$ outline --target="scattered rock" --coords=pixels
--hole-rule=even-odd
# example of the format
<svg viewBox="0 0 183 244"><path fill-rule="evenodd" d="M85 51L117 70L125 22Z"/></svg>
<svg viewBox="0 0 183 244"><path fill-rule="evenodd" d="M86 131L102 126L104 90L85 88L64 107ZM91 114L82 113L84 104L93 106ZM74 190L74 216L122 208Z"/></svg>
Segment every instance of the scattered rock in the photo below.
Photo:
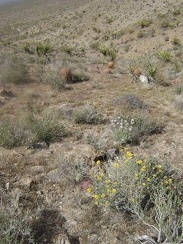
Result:
<svg viewBox="0 0 183 244"><path fill-rule="evenodd" d="M71 74L71 69L69 68L64 68L60 70L59 73L61 77L64 81L68 83L72 83L73 81L72 72Z"/></svg>
<svg viewBox="0 0 183 244"><path fill-rule="evenodd" d="M93 183L91 179L86 179L82 181L81 184L81 190L82 190L86 192L89 187L93 186Z"/></svg>
<svg viewBox="0 0 183 244"><path fill-rule="evenodd" d="M135 68L134 74L136 77L140 77L142 74L141 70L138 68L136 70Z"/></svg>
<svg viewBox="0 0 183 244"><path fill-rule="evenodd" d="M12 91L8 91L2 88L0 88L0 96L9 97L14 97L14 95Z"/></svg>
<svg viewBox="0 0 183 244"><path fill-rule="evenodd" d="M106 152L107 159L115 159L115 158L119 153L119 149L114 148L109 150Z"/></svg>
<svg viewBox="0 0 183 244"><path fill-rule="evenodd" d="M48 149L49 147L48 143L44 142L40 142L38 143L31 143L27 149Z"/></svg>
<svg viewBox="0 0 183 244"><path fill-rule="evenodd" d="M110 69L114 68L115 63L112 61L108 63L108 68Z"/></svg>
<svg viewBox="0 0 183 244"><path fill-rule="evenodd" d="M140 75L139 78L141 82L145 85L148 85L149 83L147 76L143 75Z"/></svg>

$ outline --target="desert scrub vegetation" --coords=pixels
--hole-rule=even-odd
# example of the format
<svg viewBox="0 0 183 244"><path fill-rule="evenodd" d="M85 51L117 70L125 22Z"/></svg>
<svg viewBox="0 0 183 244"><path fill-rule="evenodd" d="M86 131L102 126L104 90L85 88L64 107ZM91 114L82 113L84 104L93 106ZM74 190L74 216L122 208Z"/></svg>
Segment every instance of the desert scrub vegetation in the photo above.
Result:
<svg viewBox="0 0 183 244"><path fill-rule="evenodd" d="M64 45L62 48L62 50L70 55L72 54L75 48L71 46L67 45Z"/></svg>
<svg viewBox="0 0 183 244"><path fill-rule="evenodd" d="M21 119L15 119L13 120L9 118L6 118L1 121L0 122L0 145L1 147L10 148L21 146L27 144L32 136L27 125L25 120L20 118Z"/></svg>
<svg viewBox="0 0 183 244"><path fill-rule="evenodd" d="M29 216L27 213L25 214L22 213L21 210L16 207L12 206L10 207L4 204L1 206L0 217L0 229L1 227L0 234L1 244L12 243L16 244L25 243L34 243L33 240L32 231L30 223Z"/></svg>
<svg viewBox="0 0 183 244"><path fill-rule="evenodd" d="M45 142L49 144L58 140L68 135L68 132L64 124L60 122L60 120L57 114L51 113L45 113L40 117L33 114L30 114L18 119L12 120L11 118L7 118L0 122L0 146L4 147L5 148L11 148L20 146L27 145L33 142Z"/></svg>
<svg viewBox="0 0 183 244"><path fill-rule="evenodd" d="M103 54L104 56L108 56L112 62L113 61L117 58L117 52L114 48L110 48L106 46L103 45L98 48L99 52Z"/></svg>
<svg viewBox="0 0 183 244"><path fill-rule="evenodd" d="M146 158L138 157L127 148L122 148L119 155L115 160L111 160L104 163L99 160L95 162L94 166L90 172L90 177L93 183L87 188L87 192L92 195L94 204L102 208L107 208L119 211L122 211L131 216L132 219L137 217L142 224L148 228L151 233L153 232L153 238L146 235L150 242L147 243L181 243L182 237L182 223L183 219L182 204L182 188L183 186L179 175L176 170L172 169L169 163L159 162L159 160L155 158ZM141 243L138 239L139 235L133 235L131 238Z"/></svg>
<svg viewBox="0 0 183 244"><path fill-rule="evenodd" d="M74 117L74 119L75 123L80 124L99 124L104 122L105 120L104 121L104 116L93 107L88 105L85 106L79 110L75 112Z"/></svg>
<svg viewBox="0 0 183 244"><path fill-rule="evenodd" d="M56 113L50 112L47 112L43 113L42 117L34 116L36 115L31 114L27 117L27 121L28 125L34 136L34 141L42 141L47 143L48 145L53 142L60 140L64 137L68 135L68 131L67 131L65 126L61 121L60 123L59 115Z"/></svg>
<svg viewBox="0 0 183 244"><path fill-rule="evenodd" d="M172 60L172 56L170 52L166 50L161 50L163 51L158 51L157 56L157 57L165 62L170 62Z"/></svg>
<svg viewBox="0 0 183 244"><path fill-rule="evenodd" d="M127 107L127 108L132 110L133 109L148 109L148 105L144 103L141 99L136 96L132 94L127 94L119 96L118 96L113 99L113 103L116 105L120 105L121 107L121 105Z"/></svg>
<svg viewBox="0 0 183 244"><path fill-rule="evenodd" d="M53 48L51 44L47 42L42 42L38 44L36 48L36 51L38 56L42 56L46 57L49 62L50 60L50 55L53 51Z"/></svg>
<svg viewBox="0 0 183 244"><path fill-rule="evenodd" d="M79 82L88 81L90 80L90 76L83 71L78 70L74 70L72 73L72 82L75 83Z"/></svg>
<svg viewBox="0 0 183 244"><path fill-rule="evenodd" d="M58 73L59 72L57 72L53 70L49 70L48 73L46 70L42 77L42 82L48 84L54 89L58 91L63 91L67 89L65 81L62 79Z"/></svg>
<svg viewBox="0 0 183 244"><path fill-rule="evenodd" d="M13 83L18 85L19 84L25 84L32 81L31 80L29 74L29 69L27 65L25 60L22 59L15 56L10 59L9 59L5 65L5 67L2 73L2 82L6 84L7 83Z"/></svg>
<svg viewBox="0 0 183 244"><path fill-rule="evenodd" d="M58 169L58 174L61 178L69 183L77 183L82 181L83 180L88 178L89 174L90 167L89 166L85 161L82 156L82 155L77 154L73 155L69 155L61 153L62 154L59 154L57 159Z"/></svg>
<svg viewBox="0 0 183 244"><path fill-rule="evenodd" d="M162 126L148 116L144 114L145 115L139 115L135 117L127 116L122 117L120 116L115 119L111 120L111 126L114 134L114 138L122 144L128 144L126 143L133 144L139 144L143 137L156 133L160 133L162 130Z"/></svg>
<svg viewBox="0 0 183 244"><path fill-rule="evenodd" d="M139 20L138 25L142 28L148 27L152 24L152 20L150 19L144 19L140 21Z"/></svg>

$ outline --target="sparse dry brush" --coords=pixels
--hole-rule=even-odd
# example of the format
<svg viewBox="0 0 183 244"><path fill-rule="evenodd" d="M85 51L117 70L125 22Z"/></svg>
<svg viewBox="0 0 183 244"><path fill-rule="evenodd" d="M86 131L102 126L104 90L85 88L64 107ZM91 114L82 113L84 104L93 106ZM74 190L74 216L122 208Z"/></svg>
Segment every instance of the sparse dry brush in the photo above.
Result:
<svg viewBox="0 0 183 244"><path fill-rule="evenodd" d="M26 84L30 82L31 81L29 73L29 71L28 67L26 63L26 60L24 60L15 56L13 57L6 62L4 69L2 73L2 82L5 84L13 83L18 85L19 84Z"/></svg>

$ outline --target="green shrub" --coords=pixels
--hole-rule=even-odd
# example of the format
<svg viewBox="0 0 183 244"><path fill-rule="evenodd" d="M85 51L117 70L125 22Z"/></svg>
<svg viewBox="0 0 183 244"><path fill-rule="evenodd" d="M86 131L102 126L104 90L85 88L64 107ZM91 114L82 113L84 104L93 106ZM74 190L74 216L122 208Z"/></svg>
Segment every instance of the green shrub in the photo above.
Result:
<svg viewBox="0 0 183 244"><path fill-rule="evenodd" d="M50 60L50 59L49 55L53 52L53 48L50 43L46 42L42 42L44 43L39 43L36 48L36 53L37 51L38 56L45 56L49 62Z"/></svg>
<svg viewBox="0 0 183 244"><path fill-rule="evenodd" d="M157 54L158 58L166 62L170 62L172 59L172 57L169 51L163 50L165 51L159 51Z"/></svg>
<svg viewBox="0 0 183 244"><path fill-rule="evenodd" d="M154 232L157 238L157 243L161 243L166 240L169 243L180 243L182 236L182 220L183 216L182 209L182 183L176 171L171 168L169 164L160 163L159 160L153 158L143 159L137 157L127 148L121 150L121 155L113 161L104 164L99 161L97 161L91 172L91 178L93 182L93 186L88 187L87 192L92 194L93 200L95 205L103 207L107 207L107 206L119 211L123 211L132 216L136 215L142 223L146 225L149 229L149 231Z"/></svg>
<svg viewBox="0 0 183 244"><path fill-rule="evenodd" d="M84 107L80 110L75 113L74 118L75 122L79 124L99 124L105 121L104 120L104 119L102 114L98 112L91 106L86 106Z"/></svg>
<svg viewBox="0 0 183 244"><path fill-rule="evenodd" d="M142 29L143 28L148 27L152 24L152 20L150 19L144 19L138 22L138 23Z"/></svg>
<svg viewBox="0 0 183 244"><path fill-rule="evenodd" d="M104 46L100 46L99 48L99 52L103 54L104 56L108 56L112 62L113 61L115 60L117 56L117 52L114 48L110 48L106 46L102 45Z"/></svg>
<svg viewBox="0 0 183 244"><path fill-rule="evenodd" d="M26 124L26 122L21 119L18 120L6 119L0 122L0 146L7 148L10 148L24 145L28 143L31 137L31 133L29 129Z"/></svg>
<svg viewBox="0 0 183 244"><path fill-rule="evenodd" d="M28 70L28 66L26 64L23 60L16 57L13 57L12 59L7 62L7 64L2 73L2 82L5 83L11 83L18 84L27 83L31 81Z"/></svg>
<svg viewBox="0 0 183 244"><path fill-rule="evenodd" d="M62 47L63 51L69 54L70 56L74 50L74 47L66 45Z"/></svg>
<svg viewBox="0 0 183 244"><path fill-rule="evenodd" d="M72 82L74 83L86 81L90 80L90 77L88 75L81 71L76 70L72 72Z"/></svg>
<svg viewBox="0 0 183 244"><path fill-rule="evenodd" d="M123 144L128 144L126 143L134 144L138 144L142 138L142 137L156 133L160 133L162 128L155 121L144 115L145 116L140 116L135 118L127 117L119 117L116 119L111 120L111 124L115 139Z"/></svg>
<svg viewBox="0 0 183 244"><path fill-rule="evenodd" d="M60 122L57 114L51 113L47 113L43 114L43 117L38 117L31 115L27 118L27 121L30 128L34 135L34 140L37 141L43 141L49 144L52 142L58 141L67 135L67 132L65 126L61 123Z"/></svg>
<svg viewBox="0 0 183 244"><path fill-rule="evenodd" d="M34 243L33 238L31 232L31 227L29 222L29 218L28 214L22 214L20 210L18 209L14 209L14 207L1 206L0 217L0 229L1 227L0 235L1 243L3 244L12 243L16 244L25 243Z"/></svg>
<svg viewBox="0 0 183 244"><path fill-rule="evenodd" d="M176 16L180 15L181 13L182 12L178 9L177 8L174 12L173 10L173 15Z"/></svg>
<svg viewBox="0 0 183 244"><path fill-rule="evenodd" d="M175 45L180 46L181 44L181 42L179 38L175 37L172 39L172 43Z"/></svg>
<svg viewBox="0 0 183 244"><path fill-rule="evenodd" d="M59 72L53 71L49 71L47 75L46 73L45 76L43 78L43 82L44 82L52 86L53 89L60 91L62 91L66 89L66 85L64 81L64 80L61 79L59 74L57 73Z"/></svg>
<svg viewBox="0 0 183 244"><path fill-rule="evenodd" d="M152 62L148 61L149 62L145 63L144 67L149 76L153 77L151 78L156 78L157 76L158 70L158 66L153 64Z"/></svg>

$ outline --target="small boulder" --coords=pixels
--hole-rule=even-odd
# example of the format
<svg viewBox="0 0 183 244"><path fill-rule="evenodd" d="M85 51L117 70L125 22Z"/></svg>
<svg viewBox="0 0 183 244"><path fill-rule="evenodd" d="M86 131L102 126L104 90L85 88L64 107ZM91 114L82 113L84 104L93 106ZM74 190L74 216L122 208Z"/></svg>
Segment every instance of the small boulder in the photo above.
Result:
<svg viewBox="0 0 183 244"><path fill-rule="evenodd" d="M136 77L140 77L142 74L142 73L139 68L138 68L133 71L135 72L133 72Z"/></svg>
<svg viewBox="0 0 183 244"><path fill-rule="evenodd" d="M115 63L112 61L108 63L108 68L110 69L114 68Z"/></svg>
<svg viewBox="0 0 183 244"><path fill-rule="evenodd" d="M13 97L14 96L13 92L5 90L6 89L0 88L0 96L7 97Z"/></svg>
<svg viewBox="0 0 183 244"><path fill-rule="evenodd" d="M73 81L72 72L71 74L71 69L69 68L64 68L60 70L59 73L61 77L64 81L68 83L72 83Z"/></svg>

